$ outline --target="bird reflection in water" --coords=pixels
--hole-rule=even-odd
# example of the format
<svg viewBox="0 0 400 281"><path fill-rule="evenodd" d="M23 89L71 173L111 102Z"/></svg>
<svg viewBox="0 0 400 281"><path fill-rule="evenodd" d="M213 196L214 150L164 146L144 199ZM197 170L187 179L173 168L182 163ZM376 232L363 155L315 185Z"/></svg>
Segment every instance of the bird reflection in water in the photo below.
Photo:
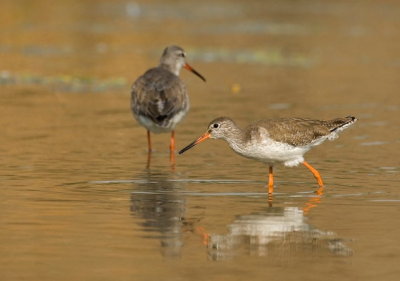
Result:
<svg viewBox="0 0 400 281"><path fill-rule="evenodd" d="M189 224L184 218L185 214L185 206L186 202L185 197L182 193L183 184L172 180L173 174L169 174L148 170L141 176L141 180L135 183L131 198L131 207L132 215L141 219L140 224L144 231L152 233L157 233L156 237L160 239L162 255L170 257L180 256L183 245L183 233Z"/></svg>
<svg viewBox="0 0 400 281"><path fill-rule="evenodd" d="M209 257L214 260L228 259L238 255L245 255L247 254L261 256L273 255L276 256L276 252L290 254L302 251L319 251L327 250L335 255L347 256L351 255L352 251L342 240L337 238L333 232L319 230L308 224L306 215L319 204L323 195L323 186L316 191L316 194L307 201L302 209L297 207L275 207L272 205L273 199L271 195L268 199L269 205L264 211L236 216L235 220L227 226L229 232L223 235L207 233L203 227L197 228L198 233L202 236L203 242L207 247Z"/></svg>

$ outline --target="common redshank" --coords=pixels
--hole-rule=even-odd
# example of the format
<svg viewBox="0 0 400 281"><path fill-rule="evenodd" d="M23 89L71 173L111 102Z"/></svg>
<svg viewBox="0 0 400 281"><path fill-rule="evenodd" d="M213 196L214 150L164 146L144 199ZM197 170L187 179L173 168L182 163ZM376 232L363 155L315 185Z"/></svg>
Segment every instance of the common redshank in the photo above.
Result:
<svg viewBox="0 0 400 281"><path fill-rule="evenodd" d="M160 64L156 67L148 70L133 83L131 91L131 107L134 117L141 125L147 129L148 151L152 151L150 132L155 133L160 133L171 132L170 143L171 156L175 149L175 135L174 130L176 126L183 118L189 110L189 99L185 85L179 77L182 67L192 72L206 82L206 79L185 61L186 53L181 47L172 45L165 48L160 59Z"/></svg>
<svg viewBox="0 0 400 281"><path fill-rule="evenodd" d="M326 140L332 140L338 137L338 133L352 125L357 119L352 116L342 118L338 118L326 121L309 119L295 118L286 118L267 120L262 120L251 124L244 129L239 128L232 119L225 117L221 117L209 122L208 129L204 134L184 148L178 152L180 154L209 138L224 139L235 152L242 156L263 162L269 165L269 172L268 191L271 195L274 187L273 166L277 163L281 163L289 167L296 166L301 163L309 169L316 179L319 186L323 187L323 182L319 172L303 159L304 154L312 148L321 144Z"/></svg>

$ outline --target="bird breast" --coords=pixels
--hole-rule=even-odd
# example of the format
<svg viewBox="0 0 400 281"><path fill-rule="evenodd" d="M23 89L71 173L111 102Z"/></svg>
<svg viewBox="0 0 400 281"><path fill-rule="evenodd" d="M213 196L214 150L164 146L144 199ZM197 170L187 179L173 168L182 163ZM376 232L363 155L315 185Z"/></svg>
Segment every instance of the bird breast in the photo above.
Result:
<svg viewBox="0 0 400 281"><path fill-rule="evenodd" d="M259 128L256 130L252 131L244 141L231 140L227 140L231 148L237 153L245 157L257 160L266 163L283 162L285 166L295 166L304 160L303 155L312 147L304 146L295 146L285 143L275 141L269 137L269 134L267 130L263 128Z"/></svg>

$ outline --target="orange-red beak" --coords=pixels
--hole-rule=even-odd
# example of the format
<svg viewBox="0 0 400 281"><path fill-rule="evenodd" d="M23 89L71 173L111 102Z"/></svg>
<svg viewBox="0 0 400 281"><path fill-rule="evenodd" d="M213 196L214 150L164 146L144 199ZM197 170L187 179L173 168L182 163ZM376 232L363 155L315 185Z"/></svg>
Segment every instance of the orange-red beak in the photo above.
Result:
<svg viewBox="0 0 400 281"><path fill-rule="evenodd" d="M200 78L205 82L206 82L206 79L202 75L189 65L190 64L185 63L185 65L183 67L188 70L195 74L196 75Z"/></svg>
<svg viewBox="0 0 400 281"><path fill-rule="evenodd" d="M193 147L199 143L204 141L209 138L210 138L210 134L211 133L207 132L194 141L179 151L179 154L181 154Z"/></svg>

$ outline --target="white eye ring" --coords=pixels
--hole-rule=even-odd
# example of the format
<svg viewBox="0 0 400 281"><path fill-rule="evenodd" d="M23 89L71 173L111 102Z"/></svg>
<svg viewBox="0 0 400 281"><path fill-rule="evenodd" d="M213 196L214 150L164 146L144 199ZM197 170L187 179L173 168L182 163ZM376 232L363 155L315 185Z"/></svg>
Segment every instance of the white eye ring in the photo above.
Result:
<svg viewBox="0 0 400 281"><path fill-rule="evenodd" d="M219 124L217 123L215 123L211 126L214 128L218 128L219 126Z"/></svg>

